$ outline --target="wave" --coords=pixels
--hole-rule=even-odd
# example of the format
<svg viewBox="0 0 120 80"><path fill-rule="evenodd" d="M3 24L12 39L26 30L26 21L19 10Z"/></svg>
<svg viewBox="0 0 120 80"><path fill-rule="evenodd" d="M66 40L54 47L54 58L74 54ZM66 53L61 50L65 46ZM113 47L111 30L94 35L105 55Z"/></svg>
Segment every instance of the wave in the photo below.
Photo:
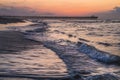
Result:
<svg viewBox="0 0 120 80"><path fill-rule="evenodd" d="M3 80L3 79L6 80L14 80L12 79L17 80L120 80L120 77L114 74L110 74L110 73L98 75L86 77L81 76L79 73L74 73L73 75L66 77L57 78L53 77L54 78L48 77L36 77L24 75L0 75L0 79Z"/></svg>
<svg viewBox="0 0 120 80"><path fill-rule="evenodd" d="M120 56L114 55L107 52L106 52L99 50L93 46L87 44L85 43L79 42L77 43L78 51L86 54L93 59L94 59L101 62L108 64L115 64L120 65ZM38 33L47 31L48 27L49 27L47 23L45 22L41 22L41 23L33 25L31 26L38 26L31 29L30 28L24 31L26 32L23 33L27 33L29 37L29 34L34 33ZM109 44L105 43L100 43L100 42L97 44L101 44L107 46L111 46ZM78 39L80 40L82 40L88 42L90 41L80 38ZM69 35L70 37L72 36L70 35Z"/></svg>
<svg viewBox="0 0 120 80"><path fill-rule="evenodd" d="M74 47L74 45L72 49L71 47L70 49L70 46L61 46L54 42L50 41L46 42L48 41L44 42L46 41L41 41L45 47L50 49L55 52L56 52L57 56L58 54L60 58L64 60L63 61L67 64L68 68L68 70L72 70L70 72L70 76L66 78L57 79L51 78L53 79L48 78L48 80L73 80L80 79L82 80L83 78L83 76L79 73L73 73L74 70L71 69L72 60L71 60L74 55L72 51L67 52L67 49L72 50L73 48L73 51L75 50ZM103 51L101 51L92 46L85 43L79 42L78 41L77 46L75 48L77 47L77 49L78 51L86 54L93 59L94 59L101 62L109 64L115 64L120 65L120 56L113 55ZM112 80L120 80L117 77L111 74L100 74L102 75L89 76L88 75L86 79L86 76L84 80L109 80L107 79ZM47 23L44 25L43 23L40 27L40 25L38 26L37 24L35 25L39 27L37 27L30 29L30 28L28 29L24 29L26 30L21 32L26 33L27 33L28 36L32 34L30 33L37 33L46 31L48 27L45 27L48 26ZM24 75L22 76L14 76L13 74L13 77L18 77L29 78L36 78L34 77L29 76L31 77L29 77ZM88 42L90 41L80 38L78 39L84 41ZM11 75L5 75L5 77L12 77ZM39 79L37 80L45 80L43 79L39 77L38 77ZM33 38L30 38L33 40L37 41L39 41ZM72 37L72 35L69 35L69 37ZM34 35L35 34L31 35L34 36ZM35 26L34 24L33 26ZM28 39L30 39L29 37ZM41 27L42 26L44 27ZM3 78L3 75L2 76Z"/></svg>
<svg viewBox="0 0 120 80"><path fill-rule="evenodd" d="M63 58L63 61L67 64L70 76L69 76L66 78L64 79L69 80L79 80L77 79L82 80L119 80L120 78L120 76L114 73L107 73L96 75L91 75L92 71L84 70L77 70L77 71L72 69L72 65L74 68L72 61L73 59L74 61L73 57L74 55L69 54L69 51L68 53L64 51L67 51L67 48L65 48L69 46L61 46L57 44L54 42L43 42L44 46L50 49L55 52L56 52L56 55L57 53L62 60ZM72 50L72 49L73 48L69 49ZM88 76L83 76L86 75ZM78 62L77 64L79 64Z"/></svg>
<svg viewBox="0 0 120 80"><path fill-rule="evenodd" d="M78 52L79 51L86 54L90 57L98 61L109 64L115 64L120 65L120 56L114 55L111 54L103 51L99 50L92 46L84 43L78 42L77 44L78 48Z"/></svg>
<svg viewBox="0 0 120 80"><path fill-rule="evenodd" d="M66 22L70 22L81 23L120 23L120 20L65 20Z"/></svg>
<svg viewBox="0 0 120 80"><path fill-rule="evenodd" d="M24 75L18 74L19 75L15 74L0 74L0 80L4 80L2 79L6 80L14 80L12 79L17 80L71 80L70 77L47 77L45 76L41 77L36 75L32 75L28 74L29 75L25 74L22 74ZM7 78L8 78L9 79L7 79Z"/></svg>
<svg viewBox="0 0 120 80"><path fill-rule="evenodd" d="M93 46L87 44L85 43L79 42L77 43L78 51L86 54L93 59L94 59L101 62L108 64L115 64L120 65L120 56L114 55L107 52L106 52L99 50ZM32 26L26 29L24 28L25 29L24 32L25 34L26 32L29 37L29 34L34 33L46 32L49 26L47 22L42 22L37 24L31 25ZM99 42L98 44L101 44L107 46L112 46L110 44L106 43ZM78 39L84 41L88 42L90 41L80 38ZM70 33L69 37L73 36L71 34ZM35 34L31 35L34 36L34 35Z"/></svg>
<svg viewBox="0 0 120 80"><path fill-rule="evenodd" d="M117 75L111 74L103 74L101 75L97 75L88 77L86 80L119 80L120 79Z"/></svg>

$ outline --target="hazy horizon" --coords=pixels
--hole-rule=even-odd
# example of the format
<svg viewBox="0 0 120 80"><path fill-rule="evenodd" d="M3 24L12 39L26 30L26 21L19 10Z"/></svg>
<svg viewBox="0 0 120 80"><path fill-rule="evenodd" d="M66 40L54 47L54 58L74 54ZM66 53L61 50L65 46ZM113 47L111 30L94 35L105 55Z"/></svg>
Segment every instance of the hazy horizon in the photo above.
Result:
<svg viewBox="0 0 120 80"><path fill-rule="evenodd" d="M120 1L116 0L105 0L107 1L102 0L98 1L94 0L83 0L85 1L79 0L73 0L75 1L71 0L67 1L68 0L50 0L52 1L48 0L33 0L35 1L31 0L16 0L18 1L14 0L1 0L0 3L0 15L5 15L22 16L39 16L37 15L44 16L89 16L94 15L104 19L120 19Z"/></svg>

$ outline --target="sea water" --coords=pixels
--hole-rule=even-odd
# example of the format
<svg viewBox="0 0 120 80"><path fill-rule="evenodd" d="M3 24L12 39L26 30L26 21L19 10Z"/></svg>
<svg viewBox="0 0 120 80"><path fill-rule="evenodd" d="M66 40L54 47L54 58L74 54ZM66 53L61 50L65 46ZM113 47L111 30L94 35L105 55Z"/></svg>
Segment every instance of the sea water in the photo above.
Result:
<svg viewBox="0 0 120 80"><path fill-rule="evenodd" d="M111 21L93 20L42 20L38 19L33 25L26 25L21 27L13 26L7 26L7 30L19 31L25 34L26 39L31 39L37 41L39 41L46 45L49 47L41 46L35 47L35 49L32 49L25 51L18 52L21 54L13 55L15 54L11 54L3 55L5 54L0 54L1 60L0 59L1 64L0 69L0 73L9 74L12 70L13 74L17 73L19 75L24 75L27 77L31 76L32 77L38 77L43 76L50 77L68 75L67 67L69 71L69 68L74 68L70 71L78 70L78 71L82 69L84 70L91 71L91 75L95 75L107 73L111 73L119 71L120 69L118 66L101 64L89 58L86 54L82 53L79 53L76 49L77 46L75 44L79 42L87 44L91 46L93 46L97 49L101 51L107 52L107 53L115 55L120 56L120 23L118 22ZM47 28L46 30L41 32L41 28ZM56 43L54 44L49 43L49 42ZM19 64L23 64L19 66L18 67ZM50 47L48 46L52 46L53 47ZM48 63L50 64L45 64Z"/></svg>
<svg viewBox="0 0 120 80"><path fill-rule="evenodd" d="M95 47L100 50L113 54L118 55L120 56L120 23L114 23L111 21L112 22L99 21L97 22L96 20L92 20L90 21L86 20L86 22L84 19L84 22L80 20L81 21L77 20L78 21L70 20L66 21L68 20L64 21L60 21L52 22L48 21L49 25L50 25L49 32L48 36L52 39L60 40L61 39L65 40L69 40L73 42L77 42L79 41L90 45Z"/></svg>

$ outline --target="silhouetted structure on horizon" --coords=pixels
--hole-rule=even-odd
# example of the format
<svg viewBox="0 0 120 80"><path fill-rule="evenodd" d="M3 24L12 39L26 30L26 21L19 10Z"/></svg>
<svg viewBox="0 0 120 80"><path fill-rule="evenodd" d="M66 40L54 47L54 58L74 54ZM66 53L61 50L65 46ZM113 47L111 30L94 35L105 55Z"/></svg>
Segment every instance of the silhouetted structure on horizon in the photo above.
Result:
<svg viewBox="0 0 120 80"><path fill-rule="evenodd" d="M1 19L1 17L12 18L33 18L46 19L98 19L98 17L96 16L0 16Z"/></svg>

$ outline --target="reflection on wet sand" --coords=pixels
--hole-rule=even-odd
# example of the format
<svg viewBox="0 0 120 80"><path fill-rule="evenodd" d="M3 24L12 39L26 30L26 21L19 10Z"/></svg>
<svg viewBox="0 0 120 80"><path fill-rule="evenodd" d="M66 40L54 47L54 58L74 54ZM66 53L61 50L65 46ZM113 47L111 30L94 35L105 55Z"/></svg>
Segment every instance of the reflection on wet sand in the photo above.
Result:
<svg viewBox="0 0 120 80"><path fill-rule="evenodd" d="M13 77L18 76L18 77L22 75L23 76L31 77L29 76L36 77L61 77L66 76L68 75L66 66L62 60L55 54L57 53L55 53L49 49L45 48L41 43L33 40L26 39L22 33L21 32L13 31L0 31L0 76L4 75L5 76L9 76Z"/></svg>
<svg viewBox="0 0 120 80"><path fill-rule="evenodd" d="M0 54L0 75L3 74L7 75L11 75L12 74L14 76L13 74L15 74L19 76L25 74L23 75L28 75L28 76L32 75L34 77L64 77L66 75L67 77L68 73L67 75L67 70L66 66L62 60L60 59L59 58L55 53L41 45L37 46L34 46L34 49L27 50L20 52L19 52L15 54Z"/></svg>
<svg viewBox="0 0 120 80"><path fill-rule="evenodd" d="M9 77L12 79L11 77L24 78L36 78L39 80L43 78L47 78L51 80L50 78L55 78L59 79L65 77L63 80L75 80L77 79L92 80L95 78L99 79L104 78L104 80L106 80L108 76L110 80L111 79L120 80L116 78L120 77L119 74L120 69L118 65L112 65L115 63L109 64L105 63L105 62L118 61L120 60L119 56L110 55L98 50L98 49L102 47L96 48L95 49L92 45L96 47L98 45L102 46L110 44L104 42L104 41L113 39L111 37L110 39L104 38L108 35L104 35L105 37L103 38L103 34L99 33L99 30L102 30L97 28L98 32L98 33L91 33L92 29L97 29L93 27L89 27L88 23L81 23L83 24L75 23L67 23L63 21L46 21L44 20L35 24L27 26L19 27L9 27L9 29L14 31L11 31L12 34L8 33L4 31L2 32L1 30L1 36L0 34L2 45L0 48L2 52L1 51L0 58L0 76L3 77ZM103 63L99 63L98 59L104 61ZM94 25L96 26L94 22L91 26ZM3 33L5 34L3 37ZM86 34L90 33L90 35ZM115 42L118 41L117 39ZM105 49L106 50L110 48Z"/></svg>

